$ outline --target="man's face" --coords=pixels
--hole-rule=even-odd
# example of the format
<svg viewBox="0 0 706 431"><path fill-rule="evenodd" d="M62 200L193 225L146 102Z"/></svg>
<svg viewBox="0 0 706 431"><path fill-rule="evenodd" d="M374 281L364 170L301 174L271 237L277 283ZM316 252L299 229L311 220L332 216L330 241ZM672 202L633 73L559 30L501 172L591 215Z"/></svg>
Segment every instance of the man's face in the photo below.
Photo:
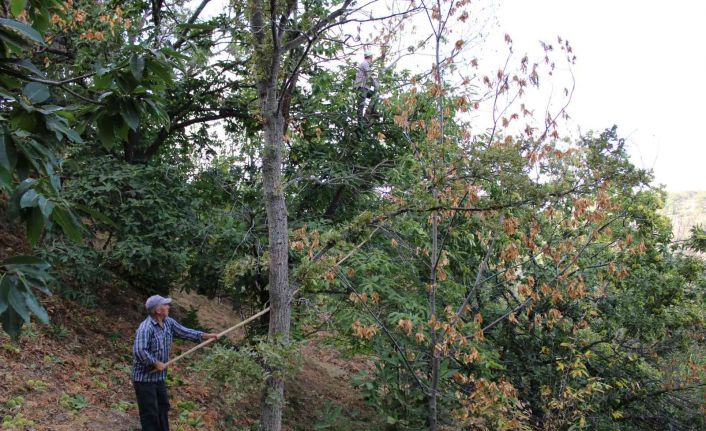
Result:
<svg viewBox="0 0 706 431"><path fill-rule="evenodd" d="M163 304L156 307L154 313L155 315L163 318L167 317L169 313L170 305L168 304Z"/></svg>

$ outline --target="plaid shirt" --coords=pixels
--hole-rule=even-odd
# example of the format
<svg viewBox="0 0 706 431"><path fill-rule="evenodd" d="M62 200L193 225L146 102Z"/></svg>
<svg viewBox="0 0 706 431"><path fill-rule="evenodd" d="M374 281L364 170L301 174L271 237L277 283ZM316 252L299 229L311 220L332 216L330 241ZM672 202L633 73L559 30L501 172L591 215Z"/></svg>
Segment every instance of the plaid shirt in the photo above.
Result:
<svg viewBox="0 0 706 431"><path fill-rule="evenodd" d="M203 332L184 327L175 320L169 317L165 319L162 327L152 316L148 316L137 329L133 349L133 365L132 380L139 382L160 382L166 379L166 370L152 372L154 364L159 361L164 363L168 362L172 343L174 336L196 342L201 341Z"/></svg>
<svg viewBox="0 0 706 431"><path fill-rule="evenodd" d="M368 90L372 87L371 76L371 67L370 62L366 59L361 62L357 67L356 75L354 84L356 88L363 88Z"/></svg>

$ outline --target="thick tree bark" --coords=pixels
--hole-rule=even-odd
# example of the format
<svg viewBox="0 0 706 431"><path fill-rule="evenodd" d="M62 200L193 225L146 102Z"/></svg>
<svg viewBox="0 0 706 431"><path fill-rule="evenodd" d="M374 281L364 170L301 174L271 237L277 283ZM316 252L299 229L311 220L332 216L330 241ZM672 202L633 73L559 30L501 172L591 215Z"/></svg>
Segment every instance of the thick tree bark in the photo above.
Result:
<svg viewBox="0 0 706 431"><path fill-rule="evenodd" d="M263 184L268 225L270 310L269 331L268 335L271 342L288 343L290 330L291 314L290 300L291 294L288 278L288 223L282 175L282 154L284 134L284 117L278 105L277 77L280 66L280 56L275 52L268 69L257 83L259 104L263 125L264 146L263 151ZM281 427L284 398L284 378L278 370L273 370L272 376L268 378L263 395L262 410L262 428L267 431L280 431Z"/></svg>
<svg viewBox="0 0 706 431"><path fill-rule="evenodd" d="M277 99L271 95L261 105L265 120L264 129L263 182L268 223L269 250L270 252L269 261L270 306L269 341L287 343L289 339L291 316L291 293L288 280L288 220L281 174L284 119L281 114L276 111ZM262 426L265 431L281 431L282 408L284 401L284 380L276 371L267 381L262 406Z"/></svg>
<svg viewBox="0 0 706 431"><path fill-rule="evenodd" d="M251 27L255 38L259 69L259 78L257 82L258 98L263 131L263 185L268 227L269 255L269 283L270 299L269 330L268 335L270 342L287 344L289 340L291 317L291 291L288 279L288 223L284 189L282 181L282 153L284 142L284 116L279 103L278 78L281 66L282 54L278 47L281 40L277 34L270 34L271 39L267 41L262 4L254 0L251 4ZM273 369L265 385L261 407L262 429L266 431L280 431L284 401L284 377L281 370Z"/></svg>

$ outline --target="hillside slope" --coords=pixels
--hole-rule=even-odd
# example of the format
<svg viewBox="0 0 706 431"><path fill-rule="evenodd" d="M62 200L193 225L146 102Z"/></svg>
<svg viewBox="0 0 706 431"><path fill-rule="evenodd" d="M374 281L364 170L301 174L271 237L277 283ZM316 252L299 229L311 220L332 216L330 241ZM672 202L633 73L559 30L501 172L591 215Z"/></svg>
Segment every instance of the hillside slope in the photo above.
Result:
<svg viewBox="0 0 706 431"><path fill-rule="evenodd" d="M706 191L698 192L680 192L668 193L667 200L663 213L672 220L674 234L676 239L684 239L689 236L689 232L692 226L697 225L706 226Z"/></svg>
<svg viewBox="0 0 706 431"><path fill-rule="evenodd" d="M144 317L138 293L121 290L103 294L93 309L55 296L46 299L45 304L51 315L51 324L47 326L32 324L15 345L4 333L0 338L0 415L3 420L2 430L56 430L131 431L140 429L130 376L132 337L137 326ZM287 382L288 407L285 413L285 430L331 429L348 430L369 429L366 423L373 416L353 389L349 378L355 368L350 361L340 359L337 351L311 343L304 348L304 365L300 373ZM172 429L178 431L207 430L251 430L258 421L260 394L249 394L237 405L227 406L217 391L206 385L204 376L189 372L190 359L170 370L171 418ZM220 317L217 331L240 319L226 305L195 295L177 294L174 314L177 318L186 314L183 305L199 304L199 318ZM191 344L178 342L172 355L189 348Z"/></svg>
<svg viewBox="0 0 706 431"><path fill-rule="evenodd" d="M95 295L95 305L90 307L57 295L40 297L51 318L49 326L34 322L26 326L17 344L0 329L0 430L45 431L130 431L139 430L139 421L131 379L132 344L136 328L144 318L144 294L124 287L106 286L91 288ZM290 377L286 383L287 404L282 429L293 431L319 429L357 430L372 429L375 416L352 386L351 378L360 368L362 361L341 358L339 352L315 340L302 347L303 366L298 374ZM170 369L171 425L175 431L257 430L261 393L246 394L236 405L228 404L220 392L207 383L206 376L191 372L190 364L204 356L201 350ZM195 318L200 326L219 332L237 323L253 310L236 311L230 302L209 299L200 295L175 292L171 315L180 320ZM10 222L4 210L4 202L0 200L0 259L19 254L32 254L22 226ZM172 358L194 345L177 340L172 352ZM230 343L239 343L246 331L240 330L228 335Z"/></svg>

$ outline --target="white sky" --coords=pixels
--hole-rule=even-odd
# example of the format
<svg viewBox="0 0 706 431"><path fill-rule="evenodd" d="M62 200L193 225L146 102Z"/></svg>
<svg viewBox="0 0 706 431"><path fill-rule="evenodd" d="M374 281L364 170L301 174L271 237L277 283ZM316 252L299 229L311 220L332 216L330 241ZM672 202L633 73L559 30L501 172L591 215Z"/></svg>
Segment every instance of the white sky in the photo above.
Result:
<svg viewBox="0 0 706 431"><path fill-rule="evenodd" d="M576 90L568 112L581 130L601 130L614 124L618 125L619 134L627 139L632 160L637 166L654 169L657 183L665 184L668 191L706 190L706 131L702 130L706 106L706 2L699 0L675 0L670 2L649 0L498 0L497 17L500 26L499 39L506 32L512 36L516 53L534 50L538 40L555 42L557 35L569 40L577 57L575 68Z"/></svg>
<svg viewBox="0 0 706 431"><path fill-rule="evenodd" d="M574 129L582 131L595 130L599 131L616 124L620 135L626 139L633 162L640 167L654 170L657 184L665 184L668 191L706 190L706 131L700 129L706 109L706 1L700 0L562 0L474 0L474 7L496 16L498 28L484 28L490 33L482 51L497 46L499 52L505 53L504 33L511 34L515 54L537 53L540 39L556 45L557 35L570 41L577 59L573 72L576 84L574 95L568 110ZM204 15L210 15L222 9L224 0L212 1Z"/></svg>

